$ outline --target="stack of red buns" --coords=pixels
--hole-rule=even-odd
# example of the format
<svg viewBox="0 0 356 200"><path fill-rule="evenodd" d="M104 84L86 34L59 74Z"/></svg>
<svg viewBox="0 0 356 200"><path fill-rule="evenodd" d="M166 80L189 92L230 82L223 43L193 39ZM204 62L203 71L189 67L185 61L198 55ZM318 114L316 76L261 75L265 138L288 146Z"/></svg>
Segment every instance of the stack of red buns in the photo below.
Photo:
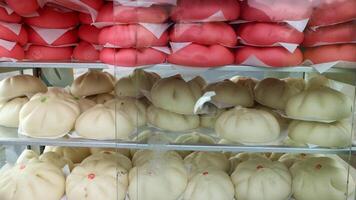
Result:
<svg viewBox="0 0 356 200"><path fill-rule="evenodd" d="M332 0L328 1L314 0L314 6L315 8L308 26L309 26L305 33L305 38L303 44L305 48L304 55L304 59L314 64L325 63L337 61L343 61L356 62L356 0Z"/></svg>
<svg viewBox="0 0 356 200"><path fill-rule="evenodd" d="M92 25L86 24L84 24L79 27L78 31L78 35L80 39L80 41L73 51L73 59L80 61L91 62L96 62L100 60L100 52L101 46L99 46L98 38L100 31L100 29Z"/></svg>
<svg viewBox="0 0 356 200"><path fill-rule="evenodd" d="M236 64L258 65L275 67L294 66L301 64L303 60L303 56L301 50L297 46L303 42L303 24L311 16L311 8L309 0L300 0L296 1L292 0L246 0L242 2L241 18L248 22L242 24L238 27L237 32L240 42L247 45L236 50ZM292 24L297 24L294 28ZM297 26L301 27L299 31Z"/></svg>
<svg viewBox="0 0 356 200"><path fill-rule="evenodd" d="M5 0L5 1L10 8L19 15L22 16L27 16L32 15L36 12L40 5L39 6L39 2L41 2L44 0Z"/></svg>
<svg viewBox="0 0 356 200"><path fill-rule="evenodd" d="M219 1L209 0L178 0L177 5L172 12L171 19L176 22L170 32L170 41L173 53L168 56L168 62L180 65L198 67L214 67L232 64L234 63L234 55L231 47L235 47L237 44L237 37L233 28L226 22L235 20L239 17L240 7L239 2L235 0L223 0Z"/></svg>
<svg viewBox="0 0 356 200"><path fill-rule="evenodd" d="M21 23L22 17L17 14L9 7L6 4L0 3L0 55L1 61L16 60L22 60L24 57L24 51L23 46L26 45L28 38L26 30Z"/></svg>
<svg viewBox="0 0 356 200"><path fill-rule="evenodd" d="M0 61L13 61L25 59L35 61L71 61L100 62L120 66L137 66L158 64L167 62L172 64L196 67L217 67L232 64L258 66L283 67L300 65L304 60L314 64L343 61L356 62L356 0L208 0L101 0L0 0ZM303 53L298 46L303 46Z"/></svg>
<svg viewBox="0 0 356 200"><path fill-rule="evenodd" d="M98 37L100 30L91 24L95 22L98 15L99 10L103 5L103 0L45 0L47 3L51 3L62 6L62 7L76 11L78 11L79 19L81 24L78 28L78 36L80 40L78 44L73 51L73 59L77 61L94 62L99 61L99 51L100 47L98 47Z"/></svg>
<svg viewBox="0 0 356 200"><path fill-rule="evenodd" d="M166 23L169 18L169 6L160 3L143 6L130 1L125 4L125 0L122 1L118 0L122 3L108 3L101 8L96 23L105 27L101 29L98 40L99 40L99 44L104 46L100 53L100 60L105 63L120 66L137 66L157 64L166 62L167 52L161 49L167 48L168 42L168 25Z"/></svg>
<svg viewBox="0 0 356 200"><path fill-rule="evenodd" d="M28 27L27 30L28 30L29 46L27 50L25 55L26 59L38 61L60 61L71 60L73 50L73 46L77 43L78 37L76 28L79 22L78 13L62 7L46 5L45 7L41 8L37 11L39 14L32 17L23 18Z"/></svg>

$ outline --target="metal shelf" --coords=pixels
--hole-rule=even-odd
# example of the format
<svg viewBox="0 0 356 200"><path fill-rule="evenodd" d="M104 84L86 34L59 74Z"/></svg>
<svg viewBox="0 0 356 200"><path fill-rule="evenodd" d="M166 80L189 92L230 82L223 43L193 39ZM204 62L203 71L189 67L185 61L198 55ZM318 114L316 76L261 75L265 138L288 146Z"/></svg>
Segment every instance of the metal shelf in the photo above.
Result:
<svg viewBox="0 0 356 200"><path fill-rule="evenodd" d="M139 68L148 69L154 71L174 70L181 71L190 71L194 70L198 71L207 70L230 71L235 71L254 72L258 71L273 72L317 72L313 67L307 66L282 67L271 68L265 67L260 67L237 65L230 65L221 67L211 68L202 68L183 66L168 64L157 64L159 65L144 66ZM127 70L134 69L131 67L116 67L111 65L100 63L79 63L65 62L61 63L43 62L0 62L0 67L13 68L76 68L99 69L105 69L114 68L114 67L118 70ZM327 71L329 73L338 73L345 72L356 71L356 69L344 68L332 68Z"/></svg>
<svg viewBox="0 0 356 200"><path fill-rule="evenodd" d="M112 140L110 141L103 141L83 139L70 138L48 139L41 139L24 137L18 136L17 129L12 128L8 128L0 127L0 145L20 145L27 146L25 145L58 146L85 147L117 148L144 149L176 150L201 151L214 151L237 152L266 152L289 153L303 153L326 154L348 154L351 150L356 152L356 147L350 148L335 149L323 148L294 147L282 146L252 146L222 145L218 144L212 145L206 145L198 144L200 145L190 144L146 144L131 142L117 140L117 141Z"/></svg>

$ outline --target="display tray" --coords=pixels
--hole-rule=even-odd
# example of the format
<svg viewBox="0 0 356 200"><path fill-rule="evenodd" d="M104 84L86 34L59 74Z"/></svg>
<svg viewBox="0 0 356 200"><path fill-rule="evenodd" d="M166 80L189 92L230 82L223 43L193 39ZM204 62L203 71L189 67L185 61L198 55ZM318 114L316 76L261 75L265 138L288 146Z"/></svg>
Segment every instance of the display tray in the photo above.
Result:
<svg viewBox="0 0 356 200"><path fill-rule="evenodd" d="M185 71L202 71L209 70L234 71L249 72L260 71L283 72L318 72L315 68L308 66L279 67L260 67L240 65L231 65L219 67L211 68L203 68L183 66L170 64L160 64L147 66L137 67L124 67L116 66L100 63L86 63L64 62L55 63L49 62L0 62L0 67L21 68L79 68L98 69L102 69L117 68L118 70L123 69L132 70L136 68L140 68L147 69L150 71L159 71L170 70L177 71L181 73ZM334 67L327 70L328 73L339 73L344 72L355 71L356 69L350 68L338 68Z"/></svg>
<svg viewBox="0 0 356 200"><path fill-rule="evenodd" d="M24 145L61 146L84 147L120 148L141 149L177 150L202 151L214 151L237 152L259 152L298 153L307 153L330 154L345 154L350 153L351 150L356 152L356 147L339 148L335 149L316 147L311 148L309 147L295 147L279 145L240 145L232 144L234 145L216 144L185 144L158 142L139 143L133 141L111 140L93 140L87 139L66 137L54 139L48 139L32 138L24 136L18 134L17 128L12 128L0 127L0 145Z"/></svg>

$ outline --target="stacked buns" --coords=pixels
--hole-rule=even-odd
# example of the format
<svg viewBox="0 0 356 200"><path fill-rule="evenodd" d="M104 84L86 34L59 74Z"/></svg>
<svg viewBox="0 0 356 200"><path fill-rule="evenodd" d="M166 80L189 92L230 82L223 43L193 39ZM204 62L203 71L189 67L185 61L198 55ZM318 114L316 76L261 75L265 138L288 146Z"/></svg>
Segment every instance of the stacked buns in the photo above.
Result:
<svg viewBox="0 0 356 200"><path fill-rule="evenodd" d="M160 128L164 130L175 131L183 131L193 129L199 127L200 121L199 116L194 114L194 107L196 102L202 94L201 88L199 84L193 80L186 82L182 77L178 76L174 76L170 77L161 79L154 84L151 90L150 95L151 101L153 105L149 106L147 114L148 122L156 127Z"/></svg>
<svg viewBox="0 0 356 200"><path fill-rule="evenodd" d="M232 200L285 200L292 197L298 200L323 199L332 200L341 200L354 195L355 189L354 177L347 173L347 166L336 157L311 154L284 154L278 159L274 159L272 155L265 153L241 153L228 157L220 152L193 152L182 159L180 152L156 150L140 150L134 153L131 159L115 149L97 149L91 154L85 154L90 150L86 148L46 147L46 152L40 155L31 150L25 150L18 159L16 164L6 166L0 170L0 198L5 199L22 200L26 194L26 199L36 199L45 197L52 200L60 200L64 194L71 200L80 200L97 198L110 200L130 198L129 199L139 200L143 197L147 200L175 200L180 198L194 200ZM75 164L60 152L71 153L72 157L78 156Z"/></svg>
<svg viewBox="0 0 356 200"><path fill-rule="evenodd" d="M291 122L288 128L288 132L289 136L293 141L304 144L311 144L324 147L344 147L351 144L351 124L348 122L347 118L351 116L352 107L352 103L349 97L342 93L330 87L333 85L327 80L316 77L316 78L311 79L307 89L294 96L288 100L285 111L287 115L297 120Z"/></svg>
<svg viewBox="0 0 356 200"><path fill-rule="evenodd" d="M0 125L8 127L19 127L19 115L20 111L24 104L28 101L31 96L39 92L46 92L47 88L43 82L39 79L33 76L27 75L19 75L10 77L3 79L0 83Z"/></svg>
<svg viewBox="0 0 356 200"><path fill-rule="evenodd" d="M69 89L51 87L47 88L39 79L28 75L20 75L4 79L0 84L0 125L10 127L18 127L21 134L31 137L44 138L57 138L68 134L77 137L100 140L133 140L136 128L147 128L147 126L170 132L184 132L199 128L214 129L217 137L231 143L254 144L271 144L280 143L284 138L284 131L288 128L289 144L314 145L325 147L344 147L351 144L351 127L347 119L351 115L352 103L349 97L334 88L336 83L321 76L315 77L307 81L297 78L266 78L260 81L245 77L234 77L230 79L208 84L202 77L198 76L188 81L179 75L163 78L155 73L137 69L131 74L121 78L116 82L115 77L106 72L96 71L89 71L76 78ZM202 142L194 139L192 143L196 144ZM203 143L210 143L204 140Z"/></svg>

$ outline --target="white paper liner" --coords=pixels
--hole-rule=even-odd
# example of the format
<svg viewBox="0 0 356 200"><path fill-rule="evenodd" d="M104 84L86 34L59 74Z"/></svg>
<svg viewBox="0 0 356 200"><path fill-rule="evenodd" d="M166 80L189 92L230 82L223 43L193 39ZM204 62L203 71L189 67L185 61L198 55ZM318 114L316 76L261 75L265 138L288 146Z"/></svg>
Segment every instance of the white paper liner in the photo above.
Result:
<svg viewBox="0 0 356 200"><path fill-rule="evenodd" d="M207 91L198 99L194 107L194 114L212 114L217 112L217 109L222 109L236 107L236 105L228 104L221 102L215 101L211 98L214 97L216 95L215 91Z"/></svg>
<svg viewBox="0 0 356 200"><path fill-rule="evenodd" d="M168 55L171 54L171 49L169 47L165 46L151 46L147 47L141 47L144 48L151 48L164 53ZM97 47L100 48L96 50L101 50L103 47L107 48L122 49L126 49L128 48L124 48L120 46L109 43L104 44L106 45L97 45ZM147 66L152 66L150 65L149 65ZM95 45L94 47L96 48Z"/></svg>
<svg viewBox="0 0 356 200"><path fill-rule="evenodd" d="M138 23L146 29L150 31L158 40L162 35L172 24L164 23L160 24L148 23Z"/></svg>
<svg viewBox="0 0 356 200"><path fill-rule="evenodd" d="M55 48L70 47L76 46L79 44L75 43L70 44L58 45L38 45L30 43L28 43L23 47L26 52L28 50L30 46L34 45L37 46L41 46ZM24 60L26 60L25 58ZM51 62L53 62L52 60Z"/></svg>
<svg viewBox="0 0 356 200"><path fill-rule="evenodd" d="M17 62L18 60L13 58L5 57L0 57L0 62Z"/></svg>
<svg viewBox="0 0 356 200"><path fill-rule="evenodd" d="M184 48L190 45L191 44L193 43L191 42L181 42L183 43L170 42L170 45L173 53L175 53Z"/></svg>
<svg viewBox="0 0 356 200"><path fill-rule="evenodd" d="M0 22L1 25L7 28L14 33L19 36L22 26L21 24L14 23Z"/></svg>
<svg viewBox="0 0 356 200"><path fill-rule="evenodd" d="M97 141L113 141L120 140L124 141L131 140L131 137L135 135L133 134L137 132L137 127L132 131L133 132L128 135L130 135L128 139L118 139L120 138L114 139L92 139L85 137L82 136L78 134L75 130L71 131L68 133L67 134L69 138L78 139L85 139Z"/></svg>
<svg viewBox="0 0 356 200"><path fill-rule="evenodd" d="M248 57L245 61L240 64L245 65L252 66L267 67L272 67L274 66L270 66L266 64L259 59L254 55L252 55Z"/></svg>
<svg viewBox="0 0 356 200"><path fill-rule="evenodd" d="M168 28L173 24L171 23L137 23L149 31L158 39L162 36L164 32L166 32ZM100 29L105 27L117 25L128 25L124 23L110 22L97 22L90 24Z"/></svg>
<svg viewBox="0 0 356 200"><path fill-rule="evenodd" d="M331 123L337 121L337 120L320 119L311 118L303 117L299 117L289 116L284 112L280 110L271 110L276 113L277 113L281 116L288 119L298 120L305 121L319 122L324 123Z"/></svg>
<svg viewBox="0 0 356 200"><path fill-rule="evenodd" d="M168 55L171 54L171 49L168 47L149 47L151 48L164 53Z"/></svg>
<svg viewBox="0 0 356 200"><path fill-rule="evenodd" d="M212 15L207 18L203 20L200 21L202 22L208 22L223 21L227 21L226 17L225 17L223 12L220 10L218 11Z"/></svg>
<svg viewBox="0 0 356 200"><path fill-rule="evenodd" d="M38 12L37 11L35 12L30 14L24 15L20 15L23 17L39 17L40 16Z"/></svg>
<svg viewBox="0 0 356 200"><path fill-rule="evenodd" d="M225 140L230 142L228 143L232 145L235 144L239 145L253 146L268 145L275 146L279 145L283 145L283 141L288 137L288 134L286 130L281 130L280 133L279 137L272 141L260 143L256 143L240 142L234 142L229 140ZM224 140L226 139L222 138L220 139L224 139Z"/></svg>
<svg viewBox="0 0 356 200"><path fill-rule="evenodd" d="M303 65L309 66L312 67L321 74L326 72L330 69L334 67L337 68L344 68L355 69L356 67L356 62L344 61L341 60L332 62L316 64L313 64L313 62L309 60L305 60L303 63Z"/></svg>
<svg viewBox="0 0 356 200"><path fill-rule="evenodd" d="M248 46L263 47L283 47L291 53L295 53L294 52L297 48L299 45L300 44L290 43L278 42L271 45L258 45L250 44L242 39L241 37L238 37L238 39L240 43Z"/></svg>
<svg viewBox="0 0 356 200"><path fill-rule="evenodd" d="M181 131L169 131L165 129L163 129L152 124L148 122L147 123L146 127L147 126L149 130L151 130L155 132L164 132L167 136L167 134L170 135L181 135L190 133L194 132L198 132L198 131L200 127L195 128L187 130Z"/></svg>
<svg viewBox="0 0 356 200"><path fill-rule="evenodd" d="M6 40L0 39L0 46L4 48L9 51L13 50L13 49L16 45L18 43L14 42L11 42Z"/></svg>
<svg viewBox="0 0 356 200"><path fill-rule="evenodd" d="M160 4L168 5L177 5L177 0L114 0L115 5L117 3L118 3L124 6L137 7L151 7L153 5L162 5Z"/></svg>
<svg viewBox="0 0 356 200"><path fill-rule="evenodd" d="M288 138L290 141L301 144L311 149L320 148L336 149L342 148L346 148L350 146L350 145L341 146L337 147L327 147L314 144L308 143L300 143L294 140L289 137L286 138L286 139Z"/></svg>
<svg viewBox="0 0 356 200"><path fill-rule="evenodd" d="M342 24L347 22L354 21L356 20L356 18L352 18L354 19L350 19L343 21L335 23L328 24L324 25L316 26L310 26L307 28L313 29L311 30L315 30L322 27L331 26L339 24Z"/></svg>
<svg viewBox="0 0 356 200"><path fill-rule="evenodd" d="M13 11L15 10L13 10L6 4L1 2L0 5L0 7L4 8L9 16L10 15L15 12Z"/></svg>
<svg viewBox="0 0 356 200"><path fill-rule="evenodd" d="M10 167L17 162L17 160L19 156L16 152L14 148L14 146L5 146L5 155L6 163L10 164L6 166ZM3 170L2 167L1 170Z"/></svg>
<svg viewBox="0 0 356 200"><path fill-rule="evenodd" d="M309 19L302 19L304 20L299 20L295 21L285 20L278 23L285 23L292 27L293 28L300 32L303 32L305 29L308 23ZM254 21L240 20L236 20L229 23L232 24L240 24L254 22L259 23L258 21Z"/></svg>
<svg viewBox="0 0 356 200"><path fill-rule="evenodd" d="M334 42L319 42L314 44L310 46L307 47L310 47L324 46L328 45L343 44L356 44L356 38L354 41L350 41Z"/></svg>
<svg viewBox="0 0 356 200"><path fill-rule="evenodd" d="M303 32L305 30L306 26L308 23L309 19L302 19L304 20L293 21L285 20L284 22L288 24L292 27L299 31L299 32Z"/></svg>
<svg viewBox="0 0 356 200"><path fill-rule="evenodd" d="M73 11L74 10L61 6L61 5L49 2L49 1L53 1L51 0L41 0L44 1L46 6L50 7L59 12L66 13L72 13Z"/></svg>
<svg viewBox="0 0 356 200"><path fill-rule="evenodd" d="M206 106L204 108L204 104L206 104L208 102L212 101L212 97L216 95L217 94L213 91L208 91L198 99L194 107L194 114L203 114L211 112L210 107ZM214 109L213 111L215 111Z"/></svg>
<svg viewBox="0 0 356 200"><path fill-rule="evenodd" d="M92 21L95 21L97 17L98 13L98 11L86 4L79 0L64 0L66 1L60 0L61 1L55 0L45 0L49 3L54 3L58 5L62 6L66 8L71 8L69 9L74 10L80 12L85 13L90 15L92 19ZM70 5L67 5L66 2L71 3Z"/></svg>
<svg viewBox="0 0 356 200"><path fill-rule="evenodd" d="M33 136L32 135L27 133L24 131L23 130L21 122L19 125L18 131L18 135L20 136L24 136L32 138L43 139L56 139L61 138L67 135L68 133L57 134L59 135L57 136L49 137Z"/></svg>
<svg viewBox="0 0 356 200"><path fill-rule="evenodd" d="M65 165L62 169L62 171L65 176L65 177L69 176L70 172L69 166L67 165Z"/></svg>
<svg viewBox="0 0 356 200"><path fill-rule="evenodd" d="M122 23L108 22L94 22L90 24L96 27L96 28L101 29L105 27L117 25L122 25Z"/></svg>
<svg viewBox="0 0 356 200"><path fill-rule="evenodd" d="M74 29L73 28L61 29L51 29L43 28L32 26L31 27L46 43L50 45L63 35L70 30Z"/></svg>
<svg viewBox="0 0 356 200"><path fill-rule="evenodd" d="M101 50L103 49L103 46L101 45L91 44L95 49L100 51Z"/></svg>
<svg viewBox="0 0 356 200"><path fill-rule="evenodd" d="M253 21L241 20L235 20L228 23L231 24L240 24L252 22Z"/></svg>

